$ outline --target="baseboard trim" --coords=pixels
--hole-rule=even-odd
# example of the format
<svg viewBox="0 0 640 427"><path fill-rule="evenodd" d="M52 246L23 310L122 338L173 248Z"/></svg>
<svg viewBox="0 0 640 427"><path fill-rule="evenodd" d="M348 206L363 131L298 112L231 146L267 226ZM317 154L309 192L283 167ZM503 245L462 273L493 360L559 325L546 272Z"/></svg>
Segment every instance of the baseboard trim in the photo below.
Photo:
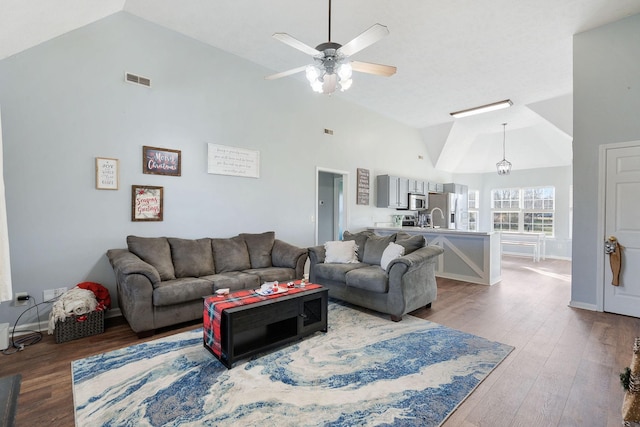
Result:
<svg viewBox="0 0 640 427"><path fill-rule="evenodd" d="M596 306L595 304L591 304L580 302L574 301L570 301L569 306L569 307L587 310L592 311L598 311Z"/></svg>
<svg viewBox="0 0 640 427"><path fill-rule="evenodd" d="M48 329L48 319L44 321L35 322L17 326L14 333L12 324L8 329L9 337L13 332L15 336L19 336L34 332L34 331L47 333ZM111 309L106 312L105 318L112 318L122 316L121 310L118 308L114 308L116 309Z"/></svg>

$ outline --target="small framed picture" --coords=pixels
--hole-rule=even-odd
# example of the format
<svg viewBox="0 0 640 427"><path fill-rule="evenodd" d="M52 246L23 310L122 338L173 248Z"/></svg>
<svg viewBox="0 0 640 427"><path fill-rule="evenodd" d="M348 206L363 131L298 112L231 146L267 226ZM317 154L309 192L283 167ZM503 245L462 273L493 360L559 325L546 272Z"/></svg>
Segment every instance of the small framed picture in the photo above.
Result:
<svg viewBox="0 0 640 427"><path fill-rule="evenodd" d="M105 190L119 190L119 159L95 157L96 179L96 189Z"/></svg>
<svg viewBox="0 0 640 427"><path fill-rule="evenodd" d="M143 146L142 162L143 172L145 174L150 174L176 176L181 176L181 151L147 146Z"/></svg>
<svg viewBox="0 0 640 427"><path fill-rule="evenodd" d="M153 186L132 185L132 221L163 221L163 187Z"/></svg>

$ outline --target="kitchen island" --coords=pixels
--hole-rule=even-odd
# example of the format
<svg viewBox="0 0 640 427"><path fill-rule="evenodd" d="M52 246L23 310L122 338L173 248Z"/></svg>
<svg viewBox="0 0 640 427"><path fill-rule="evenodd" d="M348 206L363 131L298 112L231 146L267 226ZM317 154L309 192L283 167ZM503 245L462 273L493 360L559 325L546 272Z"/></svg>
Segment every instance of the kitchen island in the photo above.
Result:
<svg viewBox="0 0 640 427"><path fill-rule="evenodd" d="M423 235L428 245L437 245L444 249L443 255L438 258L435 276L486 285L492 285L501 281L501 258L500 235L493 232L481 232L456 230L436 228L408 227L372 227L367 229L379 235L389 235L402 231L412 235Z"/></svg>

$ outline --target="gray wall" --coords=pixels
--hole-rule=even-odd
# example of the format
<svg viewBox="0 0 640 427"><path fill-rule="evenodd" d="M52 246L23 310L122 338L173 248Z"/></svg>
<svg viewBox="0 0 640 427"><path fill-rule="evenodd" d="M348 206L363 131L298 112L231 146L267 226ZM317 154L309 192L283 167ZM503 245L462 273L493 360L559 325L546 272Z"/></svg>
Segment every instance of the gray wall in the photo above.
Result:
<svg viewBox="0 0 640 427"><path fill-rule="evenodd" d="M474 174L457 174L453 176L456 181L468 185L470 190L478 190L480 195L479 222L479 230L484 231L490 231L492 226L491 205L491 190L499 188L550 186L555 187L556 196L555 217L555 233L554 237L546 239L546 255L550 258L571 259L571 230L570 187L572 183L572 166L547 168L519 170L515 169L507 176L500 176L496 173ZM520 251L516 248L508 248L509 252L518 252L530 254L531 250Z"/></svg>
<svg viewBox="0 0 640 427"><path fill-rule="evenodd" d="M376 174L401 174L446 182L451 176L435 172L418 131L342 101L339 96L318 96L306 84L294 78L266 82L263 77L273 72L126 13L121 12L0 61L0 105L2 113L6 194L14 292L28 292L41 302L43 290L94 280L107 286L115 300L114 277L105 255L108 248L125 247L125 236L230 237L238 233L274 230L278 238L302 246L314 245L315 225L310 218L315 215L316 167L348 171L348 229L357 230L390 218L391 210L375 208L373 196L369 206L355 205L355 168L369 168L373 186ZM207 142L260 150L260 179L207 174ZM131 189L131 184L164 186L164 222L146 223L130 222ZM142 145L182 150L182 177L141 174ZM120 158L120 191L95 190L95 157ZM152 89L122 82L125 71L152 78ZM13 323L24 308L1 303L0 321ZM21 324L36 320L30 313L20 320ZM334 136L324 135L325 127L334 130Z"/></svg>
<svg viewBox="0 0 640 427"><path fill-rule="evenodd" d="M597 254L601 249L605 236L597 236L598 210L598 147L602 144L640 140L640 15L636 15L574 36L574 167L573 171L574 193L574 222L572 288L572 304L596 307L597 299Z"/></svg>

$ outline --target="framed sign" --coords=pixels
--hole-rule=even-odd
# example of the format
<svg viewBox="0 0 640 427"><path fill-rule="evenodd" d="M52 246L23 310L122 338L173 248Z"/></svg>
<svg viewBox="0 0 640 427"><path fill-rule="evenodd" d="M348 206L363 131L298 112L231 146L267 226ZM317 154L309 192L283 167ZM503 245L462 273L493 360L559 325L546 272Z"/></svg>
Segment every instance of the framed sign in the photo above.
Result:
<svg viewBox="0 0 640 427"><path fill-rule="evenodd" d="M163 187L151 186L132 185L132 221L163 221Z"/></svg>
<svg viewBox="0 0 640 427"><path fill-rule="evenodd" d="M153 174L175 176L181 176L181 152L178 150L167 149L147 146L143 146L142 165L144 174Z"/></svg>
<svg viewBox="0 0 640 427"><path fill-rule="evenodd" d="M235 147L214 144L208 143L208 173L213 174L217 174L238 176L255 178L259 178L260 166L260 152L258 151Z"/></svg>
<svg viewBox="0 0 640 427"><path fill-rule="evenodd" d="M359 205L369 205L370 199L369 200L370 192L370 175L368 169L357 168L357 192L356 203Z"/></svg>
<svg viewBox="0 0 640 427"><path fill-rule="evenodd" d="M109 190L119 190L119 159L95 157L96 179L96 189Z"/></svg>

